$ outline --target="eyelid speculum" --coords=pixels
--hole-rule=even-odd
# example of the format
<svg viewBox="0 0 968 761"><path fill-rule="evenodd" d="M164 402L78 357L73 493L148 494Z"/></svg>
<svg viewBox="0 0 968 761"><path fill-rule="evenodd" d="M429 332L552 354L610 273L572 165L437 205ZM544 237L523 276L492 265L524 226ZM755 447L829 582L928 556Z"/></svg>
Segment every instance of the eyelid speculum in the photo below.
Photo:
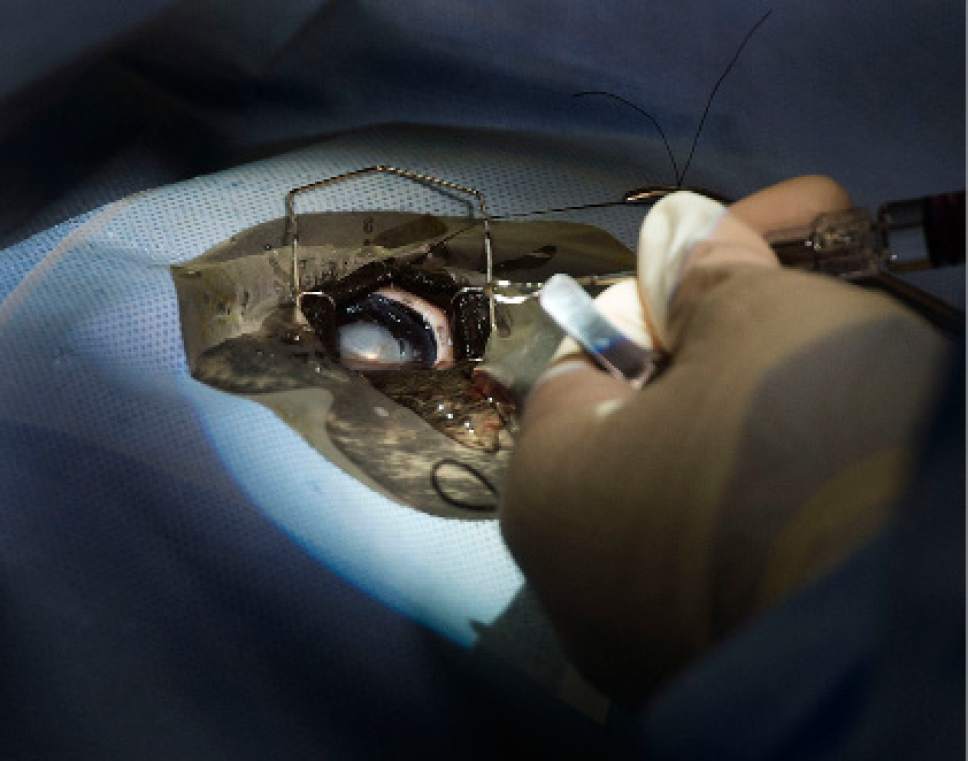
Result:
<svg viewBox="0 0 968 761"><path fill-rule="evenodd" d="M487 518L488 512L470 514L435 493L428 475L434 463L448 457L471 465L500 490L514 440L514 410L479 381L480 371L513 363L516 377L541 358L531 338L544 336L552 349L558 338L540 319L535 299L499 304L496 331L489 331L484 273L479 268L482 230L472 219L399 212L310 212L300 216L299 276L302 309L294 310L290 294L291 272L284 219L271 220L245 229L171 271L178 295L185 354L194 379L267 406L325 457L364 483L405 504L434 515L464 519ZM336 310L377 291L395 288L413 294L430 303L444 304L457 352L463 340L465 352L450 368L432 368L418 362L375 370L355 369L339 360L339 339ZM541 283L556 271L568 271L581 278L627 269L633 259L630 251L602 229L572 222L541 220L495 222L495 272L510 283ZM441 474L441 485L449 495L472 505L493 499L476 481L450 469ZM378 332L361 333L363 352ZM392 341L380 345L391 359L397 352Z"/></svg>

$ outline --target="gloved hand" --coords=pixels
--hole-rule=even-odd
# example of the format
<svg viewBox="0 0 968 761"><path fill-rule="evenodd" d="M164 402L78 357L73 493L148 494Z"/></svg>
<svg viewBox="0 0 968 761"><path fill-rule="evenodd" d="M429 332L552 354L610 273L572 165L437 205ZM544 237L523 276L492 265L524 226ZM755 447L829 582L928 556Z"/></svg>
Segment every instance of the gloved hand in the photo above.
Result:
<svg viewBox="0 0 968 761"><path fill-rule="evenodd" d="M688 191L681 191L667 196L654 205L643 222L637 246L637 276L610 286L595 299L598 309L617 328L638 345L664 353L669 353L671 342L669 323L670 305L684 276L691 268L726 263L748 263L766 266L779 266L775 256L762 237L716 201ZM559 346L549 365L581 354L581 349L572 338L566 337Z"/></svg>
<svg viewBox="0 0 968 761"><path fill-rule="evenodd" d="M664 198L651 209L641 228L637 249L637 277L610 286L596 298L598 308L618 329L637 344L667 354L670 350L671 338L668 325L670 306L682 279L691 268L728 263L750 263L778 267L775 256L759 234L741 219L753 212L753 222L761 221L763 203L753 196L728 210L721 203L684 190ZM555 336L561 332L533 301L519 308L521 321L510 340L493 339L498 345L488 347L488 360L474 370L477 385L488 395L509 395L519 405L535 387L571 370L588 368L588 358L573 339L566 337L554 348ZM767 206L773 210L788 194L803 194L805 184L816 187L820 178L802 178L770 188ZM779 221L792 226L793 222L785 217ZM849 205L845 194L839 203ZM821 183L828 195L832 188ZM614 387L619 396L625 389Z"/></svg>
<svg viewBox="0 0 968 761"><path fill-rule="evenodd" d="M611 320L633 339L669 353L669 368L640 391L600 370L568 341L529 395L504 488L500 516L503 536L551 619L567 652L584 675L611 694L639 700L745 621L840 562L879 528L904 485L905 467L919 440L920 424L946 360L943 342L926 324L891 300L830 278L780 268L761 234L808 223L821 213L850 207L849 198L838 185L824 178L802 178L768 188L728 208L683 192L657 203L642 225L636 278L604 292L598 303Z"/></svg>

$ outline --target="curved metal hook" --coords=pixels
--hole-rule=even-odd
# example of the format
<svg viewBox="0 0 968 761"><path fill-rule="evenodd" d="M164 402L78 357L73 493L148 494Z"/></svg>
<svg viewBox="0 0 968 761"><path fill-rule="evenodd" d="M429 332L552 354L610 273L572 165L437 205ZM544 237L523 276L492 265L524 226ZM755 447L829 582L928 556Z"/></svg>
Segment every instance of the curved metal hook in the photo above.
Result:
<svg viewBox="0 0 968 761"><path fill-rule="evenodd" d="M417 182L434 185L470 195L476 198L483 222L484 242L483 260L487 283L490 284L493 278L493 256L490 227L490 217L483 194L480 190L441 178L387 165L376 165L333 176L290 189L285 196L286 216L285 242L290 245L292 254L292 281L291 285L293 302L297 304L301 292L298 280L298 263L297 259L298 237L298 219L295 209L295 199L297 195L367 174L380 173L398 176ZM492 300L491 309L491 321L493 327L494 317Z"/></svg>

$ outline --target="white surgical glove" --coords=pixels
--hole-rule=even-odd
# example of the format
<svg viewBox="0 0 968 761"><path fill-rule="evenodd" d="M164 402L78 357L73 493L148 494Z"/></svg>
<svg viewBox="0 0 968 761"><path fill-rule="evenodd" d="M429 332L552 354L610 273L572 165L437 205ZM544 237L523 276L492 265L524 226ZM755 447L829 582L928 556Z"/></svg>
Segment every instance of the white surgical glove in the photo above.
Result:
<svg viewBox="0 0 968 761"><path fill-rule="evenodd" d="M668 353L670 347L669 318L671 305L683 276L692 267L712 263L748 263L776 265L775 256L760 236L745 224L732 216L723 204L690 191L679 191L664 198L654 205L643 221L637 248L637 276L620 282L603 291L595 300L602 314L619 330L642 347ZM581 352L579 345L567 336L551 359L552 364L565 357ZM704 256L713 249L715 243L715 261Z"/></svg>

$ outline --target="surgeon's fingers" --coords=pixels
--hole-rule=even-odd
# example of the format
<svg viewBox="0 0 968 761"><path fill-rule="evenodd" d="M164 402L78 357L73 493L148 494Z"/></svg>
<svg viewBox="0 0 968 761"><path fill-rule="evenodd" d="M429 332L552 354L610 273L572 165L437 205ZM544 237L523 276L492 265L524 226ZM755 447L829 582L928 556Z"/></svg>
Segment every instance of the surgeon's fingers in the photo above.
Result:
<svg viewBox="0 0 968 761"><path fill-rule="evenodd" d="M643 225L638 246L639 271L637 281L629 281L612 287L598 298L598 306L608 318L637 343L667 351L674 351L674 336L669 325L674 300L678 313L703 296L720 279L716 273L733 266L779 267L774 253L762 236L767 232L805 226L821 214L850 208L851 202L846 190L829 176L807 175L780 182L742 199L728 208L692 193L676 193L655 206ZM564 414L593 404L606 410L634 393L628 385L598 370L573 341L566 339L528 398L522 423L526 428L548 414Z"/></svg>
<svg viewBox="0 0 968 761"><path fill-rule="evenodd" d="M684 316L716 286L730 269L736 266L751 266L780 267L774 253L763 237L772 232L800 228L810 224L822 214L845 210L851 207L851 201L846 190L832 178L819 175L807 175L786 180L758 191L731 205L706 238L695 244L683 259L675 292L668 301L661 326L660 344L672 351L678 342L678 331L685 321Z"/></svg>
<svg viewBox="0 0 968 761"><path fill-rule="evenodd" d="M730 208L731 214L762 235L781 230L799 227L809 224L821 214L851 209L851 200L845 188L830 177L819 175L806 175L786 180L758 191L733 204Z"/></svg>
<svg viewBox="0 0 968 761"><path fill-rule="evenodd" d="M578 428L587 423L593 424L598 415L585 413L591 411L603 414L637 392L629 383L617 379L601 370L590 361L586 355L574 354L555 363L540 377L526 400L521 421L522 431L540 429L540 421L553 417L565 418L574 421L573 433L568 435L579 436Z"/></svg>

